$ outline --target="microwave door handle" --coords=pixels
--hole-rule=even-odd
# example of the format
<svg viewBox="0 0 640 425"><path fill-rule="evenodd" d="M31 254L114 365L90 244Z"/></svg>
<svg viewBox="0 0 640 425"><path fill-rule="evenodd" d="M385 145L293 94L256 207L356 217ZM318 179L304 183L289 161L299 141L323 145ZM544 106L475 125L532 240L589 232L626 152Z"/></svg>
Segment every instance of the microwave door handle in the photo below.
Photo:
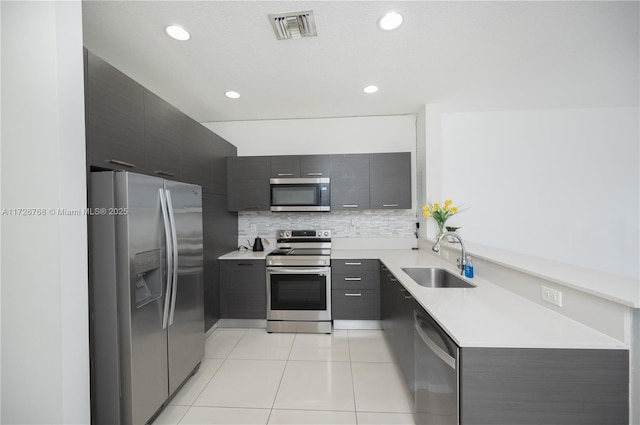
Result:
<svg viewBox="0 0 640 425"><path fill-rule="evenodd" d="M171 230L167 208L167 204L164 189L160 188L159 193L163 221L165 238L165 244L166 262L167 266L166 271L166 292L164 302L162 325L163 330L167 328L170 305L171 293L172 286L171 282L173 275L173 252L172 245Z"/></svg>
<svg viewBox="0 0 640 425"><path fill-rule="evenodd" d="M171 228L173 264L172 285L171 306L168 325L171 326L174 320L175 307L177 295L178 275L178 248L176 226L175 221L175 217L172 204L170 191L166 189L167 207L169 217L169 221Z"/></svg>

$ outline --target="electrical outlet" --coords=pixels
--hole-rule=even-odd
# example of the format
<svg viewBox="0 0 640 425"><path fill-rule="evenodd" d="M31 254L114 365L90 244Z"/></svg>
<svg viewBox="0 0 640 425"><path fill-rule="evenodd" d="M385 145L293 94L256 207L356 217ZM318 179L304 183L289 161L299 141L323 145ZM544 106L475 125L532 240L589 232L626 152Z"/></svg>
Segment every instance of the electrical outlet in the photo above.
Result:
<svg viewBox="0 0 640 425"><path fill-rule="evenodd" d="M254 234L257 232L256 224L255 223L251 223L250 226L250 231L253 235Z"/></svg>
<svg viewBox="0 0 640 425"><path fill-rule="evenodd" d="M543 300L552 304L562 307L562 292L542 285L541 291L541 295Z"/></svg>

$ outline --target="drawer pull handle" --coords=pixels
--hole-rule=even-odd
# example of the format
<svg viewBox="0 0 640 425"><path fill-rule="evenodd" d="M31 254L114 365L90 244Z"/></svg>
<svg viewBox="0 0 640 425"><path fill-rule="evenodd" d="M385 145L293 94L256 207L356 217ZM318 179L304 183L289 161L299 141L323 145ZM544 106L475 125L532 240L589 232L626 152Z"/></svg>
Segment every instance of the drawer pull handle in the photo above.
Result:
<svg viewBox="0 0 640 425"><path fill-rule="evenodd" d="M390 280L394 282L398 282L398 280L391 276L388 276Z"/></svg>
<svg viewBox="0 0 640 425"><path fill-rule="evenodd" d="M346 262L343 264L350 266L360 266L363 264L359 262Z"/></svg>
<svg viewBox="0 0 640 425"><path fill-rule="evenodd" d="M356 208L359 206L356 204L343 204L342 207L345 208Z"/></svg>
<svg viewBox="0 0 640 425"><path fill-rule="evenodd" d="M249 263L239 263L236 265L241 266L253 266L253 264Z"/></svg>
<svg viewBox="0 0 640 425"><path fill-rule="evenodd" d="M359 297L363 294L359 293L345 293L345 296L352 297Z"/></svg>
<svg viewBox="0 0 640 425"><path fill-rule="evenodd" d="M258 210L261 208L257 206L246 206L245 205L244 210Z"/></svg>
<svg viewBox="0 0 640 425"><path fill-rule="evenodd" d="M176 174L167 172L160 170L156 171L154 171L156 174L161 175L172 177L175 177L175 175Z"/></svg>
<svg viewBox="0 0 640 425"><path fill-rule="evenodd" d="M309 176L321 176L324 174L320 172L310 172L306 174Z"/></svg>
<svg viewBox="0 0 640 425"><path fill-rule="evenodd" d="M111 159L107 161L107 162L119 165L125 166L127 167L134 168L136 167L135 164L134 164L127 162L114 159Z"/></svg>
<svg viewBox="0 0 640 425"><path fill-rule="evenodd" d="M276 175L284 177L287 176L293 176L293 173L279 173Z"/></svg>
<svg viewBox="0 0 640 425"><path fill-rule="evenodd" d="M344 280L347 281L360 281L363 279L359 277L345 277Z"/></svg>
<svg viewBox="0 0 640 425"><path fill-rule="evenodd" d="M400 205L396 204L384 204L381 206L386 207L397 207Z"/></svg>

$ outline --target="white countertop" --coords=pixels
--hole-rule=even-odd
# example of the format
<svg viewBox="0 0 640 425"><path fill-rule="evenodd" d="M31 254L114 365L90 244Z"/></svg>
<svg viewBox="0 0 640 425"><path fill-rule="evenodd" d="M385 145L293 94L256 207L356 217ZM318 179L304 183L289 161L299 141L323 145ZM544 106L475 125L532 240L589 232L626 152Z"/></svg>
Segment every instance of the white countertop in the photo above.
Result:
<svg viewBox="0 0 640 425"><path fill-rule="evenodd" d="M434 318L461 347L552 348L585 349L629 349L628 345L558 313L535 303L481 278L465 279L477 286L473 288L427 288L419 285L401 270L405 267L435 267L444 268L458 275L458 269L426 251L406 249L386 250L332 249L332 259L379 259L405 287L425 310Z"/></svg>
<svg viewBox="0 0 640 425"><path fill-rule="evenodd" d="M217 258L220 260L265 260L267 255L272 250L259 251L255 252L250 250L236 250L221 256Z"/></svg>
<svg viewBox="0 0 640 425"><path fill-rule="evenodd" d="M483 258L494 263L503 265L512 269L521 271L587 293L624 305L634 308L640 308L640 281L636 279L563 263L522 254L469 242L465 242L467 250L474 258ZM431 244L436 241L430 240Z"/></svg>

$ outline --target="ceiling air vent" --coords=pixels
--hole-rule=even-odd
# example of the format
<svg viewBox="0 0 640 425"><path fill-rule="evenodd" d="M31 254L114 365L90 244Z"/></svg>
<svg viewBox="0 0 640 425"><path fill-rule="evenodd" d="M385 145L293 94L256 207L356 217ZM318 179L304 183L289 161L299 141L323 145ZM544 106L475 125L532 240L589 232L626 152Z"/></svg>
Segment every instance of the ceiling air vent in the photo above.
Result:
<svg viewBox="0 0 640 425"><path fill-rule="evenodd" d="M280 40L317 36L315 21L313 11L309 10L308 11L287 13L274 15L268 15L277 38Z"/></svg>

